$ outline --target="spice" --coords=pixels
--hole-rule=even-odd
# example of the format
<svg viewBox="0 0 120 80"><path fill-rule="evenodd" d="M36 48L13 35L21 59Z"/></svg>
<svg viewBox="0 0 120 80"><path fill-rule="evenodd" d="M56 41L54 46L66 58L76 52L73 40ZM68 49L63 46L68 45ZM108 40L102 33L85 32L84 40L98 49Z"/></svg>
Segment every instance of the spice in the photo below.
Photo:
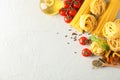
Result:
<svg viewBox="0 0 120 80"><path fill-rule="evenodd" d="M68 37L68 35L65 35L65 37Z"/></svg>
<svg viewBox="0 0 120 80"><path fill-rule="evenodd" d="M76 35L78 34L73 32L72 35Z"/></svg>
<svg viewBox="0 0 120 80"><path fill-rule="evenodd" d="M70 44L70 42L67 42L67 44Z"/></svg>

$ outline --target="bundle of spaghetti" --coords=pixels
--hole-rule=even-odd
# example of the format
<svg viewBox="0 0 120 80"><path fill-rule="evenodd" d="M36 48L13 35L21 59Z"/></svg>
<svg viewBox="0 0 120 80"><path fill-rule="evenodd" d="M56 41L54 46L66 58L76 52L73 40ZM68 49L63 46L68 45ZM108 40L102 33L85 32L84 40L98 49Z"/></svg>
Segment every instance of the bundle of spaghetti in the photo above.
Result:
<svg viewBox="0 0 120 80"><path fill-rule="evenodd" d="M119 7L115 5L119 5L120 1L120 0L110 0L110 2L109 2L106 10L103 14L103 15L99 17L98 21L98 25L96 29L92 34L94 34L98 36L103 36L102 33L102 28L104 27L105 23L109 21L113 21L115 19L120 8L120 7Z"/></svg>
<svg viewBox="0 0 120 80"><path fill-rule="evenodd" d="M117 26L119 25L113 22L107 22L104 26L102 30L102 32L105 38L106 37L108 39L112 38L112 39L120 37L120 26Z"/></svg>
<svg viewBox="0 0 120 80"><path fill-rule="evenodd" d="M96 18L92 15L88 14L83 14L80 18L80 28L81 28L85 31L90 33L96 28L97 24Z"/></svg>
<svg viewBox="0 0 120 80"><path fill-rule="evenodd" d="M75 28L80 32L82 32L84 31L80 28L79 23L80 16L83 14L90 13L90 2L93 0L85 0L82 5L81 7L73 19L70 23L71 26Z"/></svg>

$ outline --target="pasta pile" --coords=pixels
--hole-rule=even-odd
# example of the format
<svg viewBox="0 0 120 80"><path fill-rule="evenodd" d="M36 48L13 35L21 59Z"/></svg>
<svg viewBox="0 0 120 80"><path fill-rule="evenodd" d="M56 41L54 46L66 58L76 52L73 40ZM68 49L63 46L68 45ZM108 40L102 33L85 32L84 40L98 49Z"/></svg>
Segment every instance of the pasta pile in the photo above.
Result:
<svg viewBox="0 0 120 80"><path fill-rule="evenodd" d="M116 64L115 61L118 62L118 58L120 61L120 19L117 19L113 22L107 22L104 26L102 30L104 36L107 40L107 44L108 44L110 48L109 52L107 52L106 51L105 56L109 62L109 59L111 59L111 62L113 65Z"/></svg>
<svg viewBox="0 0 120 80"><path fill-rule="evenodd" d="M109 4L108 2L107 8L103 14L99 17L98 22L97 29L96 27L95 32L94 30L92 34L99 36L104 36L102 34L102 30L104 26L106 23L106 22L110 21L114 21L114 19L115 19L117 15L119 10L120 10L120 7L115 5L119 5L120 1L120 0L110 0Z"/></svg>
<svg viewBox="0 0 120 80"><path fill-rule="evenodd" d="M90 6L90 12L93 14L88 13L90 14L85 14L81 15L79 24L81 29L82 29L87 32L91 33L92 32L96 29L97 25L97 21L95 16L99 16L100 15L104 12L106 8L106 4L105 0L93 0L90 5L89 8Z"/></svg>
<svg viewBox="0 0 120 80"><path fill-rule="evenodd" d="M113 22L107 22L103 28L102 32L103 32L104 37L108 38L107 39L108 45L110 46L111 50L114 50L112 51L116 52L120 51L120 28L119 23L120 25L119 20L118 18L117 20L116 20Z"/></svg>

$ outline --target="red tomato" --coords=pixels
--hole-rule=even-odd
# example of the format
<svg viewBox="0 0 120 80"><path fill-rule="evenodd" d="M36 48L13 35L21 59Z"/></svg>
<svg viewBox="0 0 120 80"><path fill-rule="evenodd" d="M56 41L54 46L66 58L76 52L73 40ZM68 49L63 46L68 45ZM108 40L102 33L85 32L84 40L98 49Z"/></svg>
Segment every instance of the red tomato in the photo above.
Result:
<svg viewBox="0 0 120 80"><path fill-rule="evenodd" d="M84 36L79 39L79 43L82 45L84 45L88 44L89 40L85 37Z"/></svg>
<svg viewBox="0 0 120 80"><path fill-rule="evenodd" d="M86 48L82 50L82 54L84 57L88 57L92 55L92 52L87 48Z"/></svg>
<svg viewBox="0 0 120 80"><path fill-rule="evenodd" d="M71 0L63 0L66 1L73 1Z"/></svg>
<svg viewBox="0 0 120 80"><path fill-rule="evenodd" d="M66 23L70 23L72 21L73 17L71 16L66 16L65 15L64 20Z"/></svg>
<svg viewBox="0 0 120 80"><path fill-rule="evenodd" d="M85 0L80 0L81 3L85 2L83 1Z"/></svg>
<svg viewBox="0 0 120 80"><path fill-rule="evenodd" d="M79 1L74 1L73 6L75 8L80 8L81 4L81 2Z"/></svg>
<svg viewBox="0 0 120 80"><path fill-rule="evenodd" d="M70 1L64 1L64 6L65 8L69 8L69 7L71 3Z"/></svg>
<svg viewBox="0 0 120 80"><path fill-rule="evenodd" d="M67 14L67 9L66 8L62 8L59 10L59 14L63 16L66 16Z"/></svg>
<svg viewBox="0 0 120 80"><path fill-rule="evenodd" d="M75 15L77 12L77 10L73 8L72 7L69 11L69 15L74 16L75 16Z"/></svg>

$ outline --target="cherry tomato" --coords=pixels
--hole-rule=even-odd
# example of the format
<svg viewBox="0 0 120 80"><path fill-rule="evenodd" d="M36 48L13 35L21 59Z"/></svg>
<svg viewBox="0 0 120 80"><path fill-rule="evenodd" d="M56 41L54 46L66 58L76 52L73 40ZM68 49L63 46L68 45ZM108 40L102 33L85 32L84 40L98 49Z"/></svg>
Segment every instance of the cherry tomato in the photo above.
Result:
<svg viewBox="0 0 120 80"><path fill-rule="evenodd" d="M75 8L80 8L81 4L81 2L79 1L74 1L73 6Z"/></svg>
<svg viewBox="0 0 120 80"><path fill-rule="evenodd" d="M83 1L85 0L80 0L81 3L85 2Z"/></svg>
<svg viewBox="0 0 120 80"><path fill-rule="evenodd" d="M73 8L72 7L69 11L69 15L74 16L75 16L75 15L77 12L77 10Z"/></svg>
<svg viewBox="0 0 120 80"><path fill-rule="evenodd" d="M69 16L65 16L64 18L64 20L66 23L70 23L72 21L73 17L68 15Z"/></svg>
<svg viewBox="0 0 120 80"><path fill-rule="evenodd" d="M82 3L84 0L76 0L74 1L78 1Z"/></svg>
<svg viewBox="0 0 120 80"><path fill-rule="evenodd" d="M82 51L82 55L85 57L88 57L92 55L92 53L88 48L84 48Z"/></svg>
<svg viewBox="0 0 120 80"><path fill-rule="evenodd" d="M65 8L69 8L69 7L71 3L70 1L64 1L64 6Z"/></svg>
<svg viewBox="0 0 120 80"><path fill-rule="evenodd" d="M81 45L85 45L89 43L89 40L85 37L84 36L79 39L79 42Z"/></svg>
<svg viewBox="0 0 120 80"><path fill-rule="evenodd" d="M66 1L73 1L71 0L63 0Z"/></svg>
<svg viewBox="0 0 120 80"><path fill-rule="evenodd" d="M67 9L66 8L62 8L59 10L59 14L63 16L66 16L67 14Z"/></svg>

